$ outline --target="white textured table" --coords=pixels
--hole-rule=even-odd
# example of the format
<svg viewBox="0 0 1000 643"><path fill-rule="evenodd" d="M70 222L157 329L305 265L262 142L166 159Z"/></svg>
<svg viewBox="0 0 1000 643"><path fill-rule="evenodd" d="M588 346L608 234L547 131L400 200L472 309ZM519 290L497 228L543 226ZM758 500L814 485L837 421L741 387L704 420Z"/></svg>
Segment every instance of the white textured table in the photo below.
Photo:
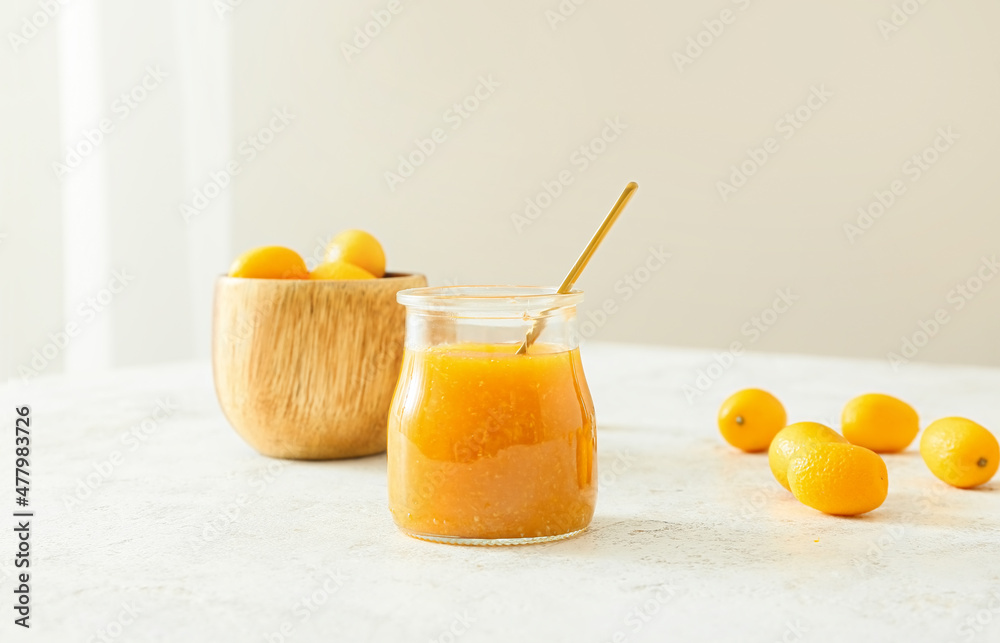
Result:
<svg viewBox="0 0 1000 643"><path fill-rule="evenodd" d="M872 389L896 394L916 405L924 423L936 417L963 413L994 429L1000 428L1000 370L910 365L896 374L884 363L786 356L744 355L692 405L681 392L712 359L709 353L593 343L583 350L598 413L601 489L593 527L579 538L547 545L510 548L461 548L417 541L397 533L386 508L385 456L325 463L280 462L260 457L238 438L217 409L208 365L171 366L77 378L41 378L27 388L11 385L9 402L33 406L32 628L29 633L11 623L13 531L5 529L0 546L1 640L78 641L568 641L1000 641L1000 485L996 480L976 492L952 489L930 476L915 449L886 459L890 475L889 498L878 511L856 519L827 517L799 504L772 479L764 455L740 455L723 443L713 421L719 404L731 391L751 385L770 389L785 402L791 419L833 422L846 399Z"/></svg>

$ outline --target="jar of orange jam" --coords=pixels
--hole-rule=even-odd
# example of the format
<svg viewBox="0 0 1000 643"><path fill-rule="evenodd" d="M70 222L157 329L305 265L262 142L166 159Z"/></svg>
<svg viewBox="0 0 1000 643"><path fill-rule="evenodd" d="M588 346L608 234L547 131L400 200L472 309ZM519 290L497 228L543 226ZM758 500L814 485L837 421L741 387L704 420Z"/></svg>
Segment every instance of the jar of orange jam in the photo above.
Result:
<svg viewBox="0 0 1000 643"><path fill-rule="evenodd" d="M556 294L555 289L535 287L468 286L412 289L398 292L398 301L406 306L406 342L402 368L388 417L388 486L390 510L399 529L414 537L453 544L505 545L547 541L571 536L587 528L593 515L597 495L596 428L592 399L584 375L578 345L576 309L583 293ZM517 352L532 326L538 336L523 355Z"/></svg>

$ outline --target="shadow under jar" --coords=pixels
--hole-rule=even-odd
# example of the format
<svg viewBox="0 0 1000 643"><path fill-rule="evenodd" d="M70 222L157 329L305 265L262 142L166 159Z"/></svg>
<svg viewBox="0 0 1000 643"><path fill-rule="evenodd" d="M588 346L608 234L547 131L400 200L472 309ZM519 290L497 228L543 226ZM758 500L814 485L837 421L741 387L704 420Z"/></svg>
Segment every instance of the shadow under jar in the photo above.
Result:
<svg viewBox="0 0 1000 643"><path fill-rule="evenodd" d="M569 537L587 528L593 516L597 496L596 429L593 404L581 364L576 309L583 293L557 294L553 288L502 286L467 286L402 290L396 299L406 306L406 336L403 363L388 417L388 485L390 510L397 525L410 536L451 544L498 545L531 543ZM525 355L516 353L532 324L541 322L541 331Z"/></svg>

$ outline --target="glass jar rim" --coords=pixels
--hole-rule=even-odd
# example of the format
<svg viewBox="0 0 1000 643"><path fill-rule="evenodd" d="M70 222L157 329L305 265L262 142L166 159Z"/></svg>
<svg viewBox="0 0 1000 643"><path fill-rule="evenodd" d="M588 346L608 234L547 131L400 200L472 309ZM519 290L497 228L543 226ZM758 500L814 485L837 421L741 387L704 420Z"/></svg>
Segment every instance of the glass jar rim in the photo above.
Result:
<svg viewBox="0 0 1000 643"><path fill-rule="evenodd" d="M573 306L583 301L583 291L575 290L564 294L558 293L556 287L501 285L463 285L459 286L426 287L401 290L397 294L397 301L408 308L429 312L495 314L517 316Z"/></svg>

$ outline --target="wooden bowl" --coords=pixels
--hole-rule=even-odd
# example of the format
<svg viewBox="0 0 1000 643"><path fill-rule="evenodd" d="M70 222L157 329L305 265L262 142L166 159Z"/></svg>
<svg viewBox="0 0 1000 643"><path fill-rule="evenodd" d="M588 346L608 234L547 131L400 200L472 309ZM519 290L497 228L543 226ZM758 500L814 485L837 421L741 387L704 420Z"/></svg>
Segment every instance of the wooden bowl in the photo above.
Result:
<svg viewBox="0 0 1000 643"><path fill-rule="evenodd" d="M387 273L384 278L365 280L281 280L220 277L215 287L213 325L213 368L216 391L223 412L240 437L265 456L294 459L332 459L367 455L385 451L387 414L400 368L404 344L405 308L395 300L398 290L426 286L424 275Z"/></svg>

